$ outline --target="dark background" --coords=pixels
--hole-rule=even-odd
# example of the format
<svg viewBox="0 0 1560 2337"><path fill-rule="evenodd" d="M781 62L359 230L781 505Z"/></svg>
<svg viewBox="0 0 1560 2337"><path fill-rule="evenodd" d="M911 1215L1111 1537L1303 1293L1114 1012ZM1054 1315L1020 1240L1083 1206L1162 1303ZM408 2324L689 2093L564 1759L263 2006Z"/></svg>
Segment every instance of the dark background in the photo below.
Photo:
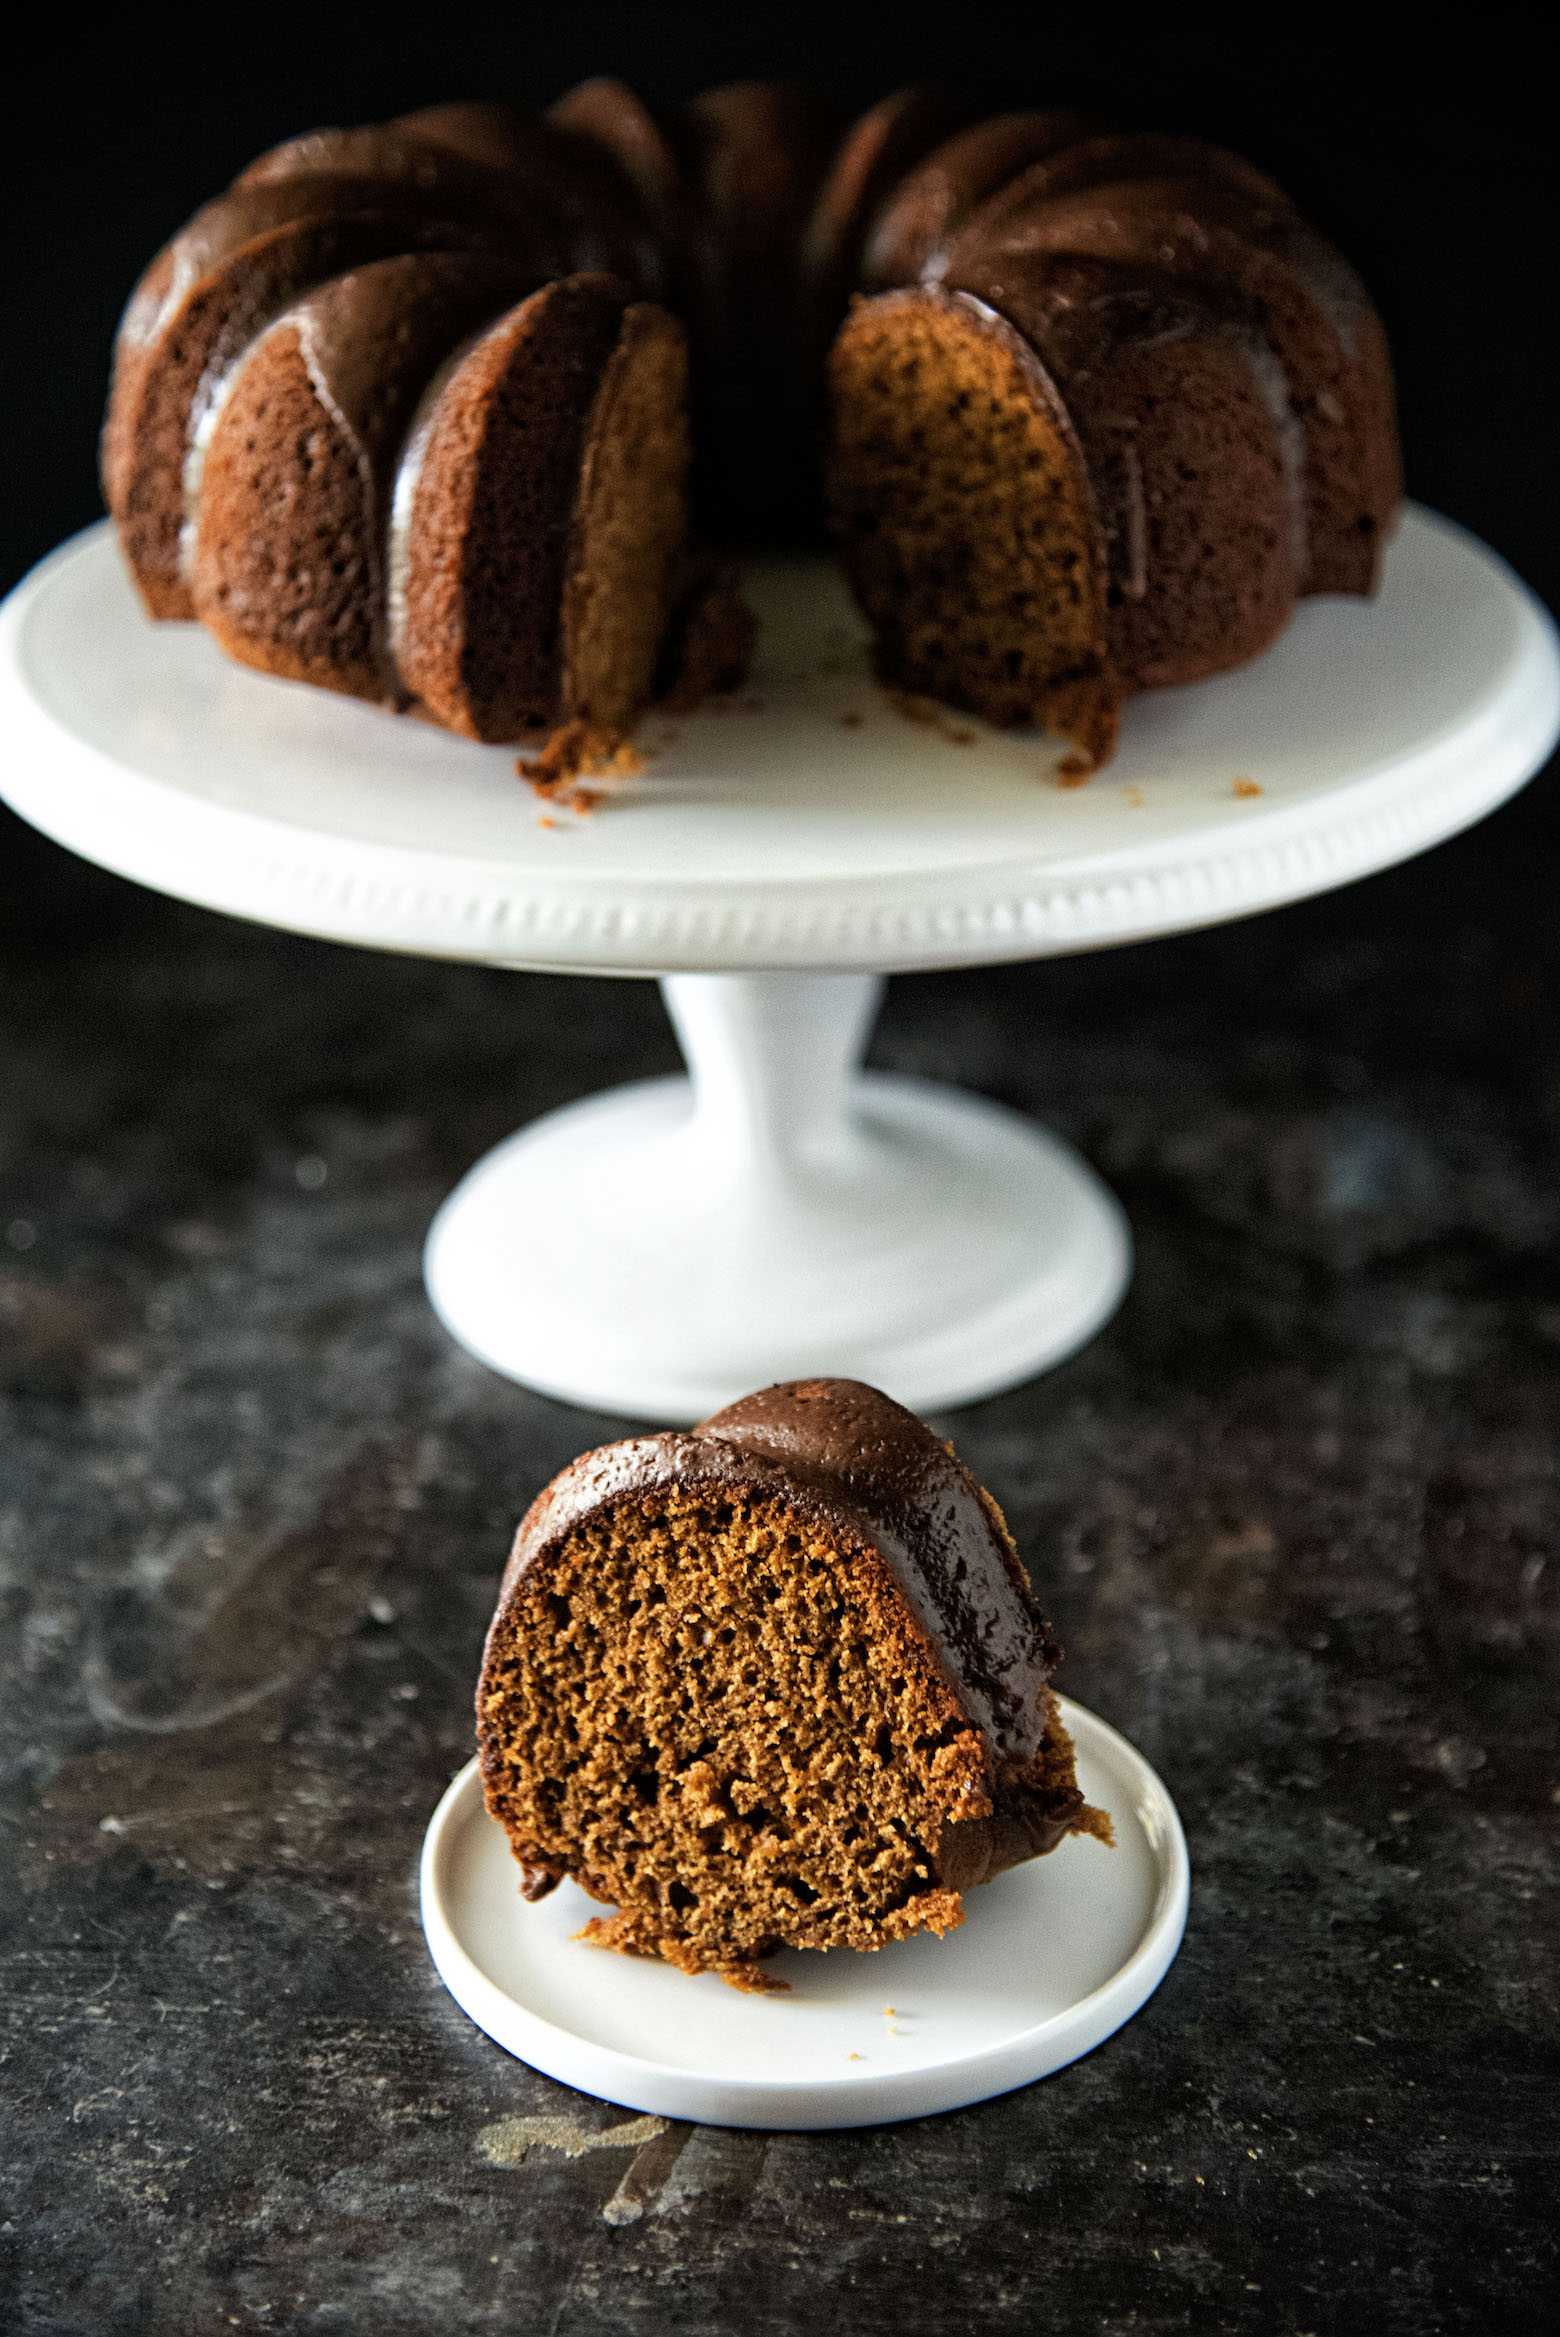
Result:
<svg viewBox="0 0 1560 2337"><path fill-rule="evenodd" d="M1102 2050L1038 2087L907 2127L782 2138L677 2128L651 2145L515 2152L513 2119L568 2119L598 2142L623 2114L535 2076L472 2029L428 1966L411 1884L427 1811L471 1747L471 1681L513 1519L580 1448L636 1429L503 1383L452 1348L425 1304L418 1252L432 1209L483 1149L552 1105L676 1063L651 986L515 975L331 947L165 901L75 860L0 813L0 2320L17 2337L204 2337L227 2326L319 2337L735 2337L849 2336L1132 2337L1554 2337L1560 2318L1556 1887L1560 1880L1560 983L1551 779L1469 834L1368 882L1237 925L1091 957L893 982L871 1056L884 1069L962 1083L1058 1126L1104 1170L1132 1216L1138 1273L1119 1318L1060 1370L936 1422L1002 1502L1068 1653L1062 1684L1144 1749L1183 1812L1195 1877L1186 1945L1152 2004ZM587 72L618 71L661 100L740 74L805 75L854 103L912 75L955 76L990 107L1068 100L1228 142L1276 173L1365 273L1397 351L1410 490L1492 542L1547 599L1556 599L1551 97L1508 12L1462 13L1451 39L1400 11L1391 41L1369 12L1250 12L1234 35L1180 11L991 11L630 5L423 11L414 36L374 9L222 11L64 14L44 60L8 58L3 583L98 512L94 443L118 308L156 245L255 152L290 132L475 93L545 100Z"/></svg>

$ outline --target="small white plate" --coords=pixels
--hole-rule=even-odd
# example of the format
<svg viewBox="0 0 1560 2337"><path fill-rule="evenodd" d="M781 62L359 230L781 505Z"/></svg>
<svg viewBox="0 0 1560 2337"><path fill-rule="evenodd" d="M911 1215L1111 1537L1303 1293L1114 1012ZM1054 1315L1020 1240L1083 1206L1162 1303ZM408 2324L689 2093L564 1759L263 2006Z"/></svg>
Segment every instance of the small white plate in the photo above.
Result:
<svg viewBox="0 0 1560 2337"><path fill-rule="evenodd" d="M475 1759L454 1778L427 1829L422 1866L422 1917L433 1960L457 2003L499 2044L537 2069L584 2092L646 2112L716 2124L790 2130L847 2127L925 2116L975 2103L1045 2077L1099 2045L1145 2004L1177 1953L1186 1920L1190 1866L1178 1814L1161 1780L1125 1738L1082 1707L1062 1700L1084 1793L1114 1819L1115 1850L1081 1838L968 1894L964 1926L940 1939L926 1934L871 1954L783 1951L765 1969L789 1983L789 1995L743 1995L716 1979L589 1948L573 1936L599 1908L570 1882L536 1905L525 1903L503 1831L485 1812Z"/></svg>

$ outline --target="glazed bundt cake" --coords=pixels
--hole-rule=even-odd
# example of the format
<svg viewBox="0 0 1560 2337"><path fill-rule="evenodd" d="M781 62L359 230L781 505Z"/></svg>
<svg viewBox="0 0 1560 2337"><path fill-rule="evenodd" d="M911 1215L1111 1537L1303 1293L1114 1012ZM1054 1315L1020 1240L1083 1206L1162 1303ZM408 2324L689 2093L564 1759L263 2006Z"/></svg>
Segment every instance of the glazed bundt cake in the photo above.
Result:
<svg viewBox="0 0 1560 2337"><path fill-rule="evenodd" d="M847 127L804 91L744 83L657 115L620 84L596 80L539 117L496 105L440 105L380 128L311 133L265 154L172 240L133 293L119 332L103 452L104 489L132 575L152 616L201 618L234 657L500 741L579 721L620 732L674 667L734 680L743 636L709 545L821 538L826 518L873 631L881 678L1009 725L1042 724L1072 744L1078 771L1107 759L1127 695L1224 671L1265 647L1306 592L1370 593L1400 493L1390 372L1382 330L1356 277L1264 174L1227 152L1183 139L1124 133L1074 112L1014 113L968 127L939 91L902 90Z"/></svg>
<svg viewBox="0 0 1560 2337"><path fill-rule="evenodd" d="M824 1379L779 1385L736 1403L693 1430L625 1441L582 1456L541 1493L520 1527L488 1638L476 1705L486 1804L507 1832L527 1899L542 1898L567 1875L615 1911L585 1927L591 1941L761 1989L760 1961L780 1947L873 1949L921 1930L945 1931L963 1921L962 1893L1080 1833L1110 1842L1109 1817L1085 1804L1049 1680L1059 1657L995 1502L916 1416L862 1383Z"/></svg>

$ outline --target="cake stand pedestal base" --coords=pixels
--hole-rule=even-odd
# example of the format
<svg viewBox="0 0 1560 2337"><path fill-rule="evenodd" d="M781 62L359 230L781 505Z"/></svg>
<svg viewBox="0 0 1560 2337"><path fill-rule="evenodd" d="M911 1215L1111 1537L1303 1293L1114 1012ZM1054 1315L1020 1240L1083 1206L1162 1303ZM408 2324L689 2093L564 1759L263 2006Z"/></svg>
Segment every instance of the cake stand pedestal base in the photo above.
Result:
<svg viewBox="0 0 1560 2337"><path fill-rule="evenodd" d="M661 985L692 1076L633 1084L550 1114L485 1155L440 1209L428 1237L424 1268L433 1305L455 1338L497 1371L575 1403L671 1423L689 1423L756 1386L804 1374L864 1378L920 1412L971 1400L1027 1378L1079 1348L1116 1309L1130 1279L1130 1240L1119 1204L1070 1146L1006 1109L954 1089L857 1069L882 989L875 975L673 975Z"/></svg>
<svg viewBox="0 0 1560 2337"><path fill-rule="evenodd" d="M539 1122L477 1164L436 1219L426 1261L432 1301L455 1337L503 1374L597 1409L680 1423L768 1380L817 1373L861 1375L920 1411L978 1398L1061 1360L1110 1317L1128 1280L1129 1246L1119 1208L1075 1153L1020 1118L966 1094L856 1070L882 972L1013 962L1181 932L1327 891L1439 842L1494 809L1543 763L1560 733L1560 656L1549 617L1495 556L1447 522L1410 505L1389 547L1376 600L1311 599L1262 658L1214 680L1132 700L1115 761L1086 788L1058 788L1059 742L976 723L914 722L873 684L867 631L835 566L814 557L769 557L743 571L762 628L750 691L644 728L647 768L595 818L545 808L516 783L515 755L227 663L200 627L148 622L105 525L45 560L0 607L0 793L47 834L104 866L192 902L327 939L514 969L662 977L693 1076L605 1095Z"/></svg>

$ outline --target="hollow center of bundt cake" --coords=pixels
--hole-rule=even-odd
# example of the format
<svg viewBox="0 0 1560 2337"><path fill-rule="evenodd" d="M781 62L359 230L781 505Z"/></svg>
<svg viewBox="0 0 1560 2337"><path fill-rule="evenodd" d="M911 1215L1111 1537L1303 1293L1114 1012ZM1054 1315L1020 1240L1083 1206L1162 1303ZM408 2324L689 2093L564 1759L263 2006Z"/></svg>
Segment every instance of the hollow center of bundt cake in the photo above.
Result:
<svg viewBox="0 0 1560 2337"><path fill-rule="evenodd" d="M619 1911L604 1933L607 1943L733 1977L778 1945L869 1948L926 1927L944 1929L960 1921L960 1897L939 1884L932 1854L948 1818L987 1810L984 1744L929 1658L875 1552L843 1552L837 1537L779 1498L669 1488L594 1514L536 1567L533 1588L512 1608L507 1644L490 1652L483 1738L503 1746L502 1769L488 1761L488 1796L521 1856L547 1861Z"/></svg>
<svg viewBox="0 0 1560 2337"><path fill-rule="evenodd" d="M570 714L614 730L627 728L648 696L667 619L672 570L685 532L684 482L690 456L686 413L687 361L685 336L666 313L644 302L629 309L594 403L586 436L563 598L564 701Z"/></svg>
<svg viewBox="0 0 1560 2337"><path fill-rule="evenodd" d="M833 423L829 471L831 513L855 587L876 629L878 666L884 680L967 707L998 724L1051 723L1092 754L1108 750L1114 731L1114 699L1103 672L1103 598L1098 531L1085 469L1064 410L1029 351L1003 320L958 298L892 297L859 305L842 329L829 364Z"/></svg>

